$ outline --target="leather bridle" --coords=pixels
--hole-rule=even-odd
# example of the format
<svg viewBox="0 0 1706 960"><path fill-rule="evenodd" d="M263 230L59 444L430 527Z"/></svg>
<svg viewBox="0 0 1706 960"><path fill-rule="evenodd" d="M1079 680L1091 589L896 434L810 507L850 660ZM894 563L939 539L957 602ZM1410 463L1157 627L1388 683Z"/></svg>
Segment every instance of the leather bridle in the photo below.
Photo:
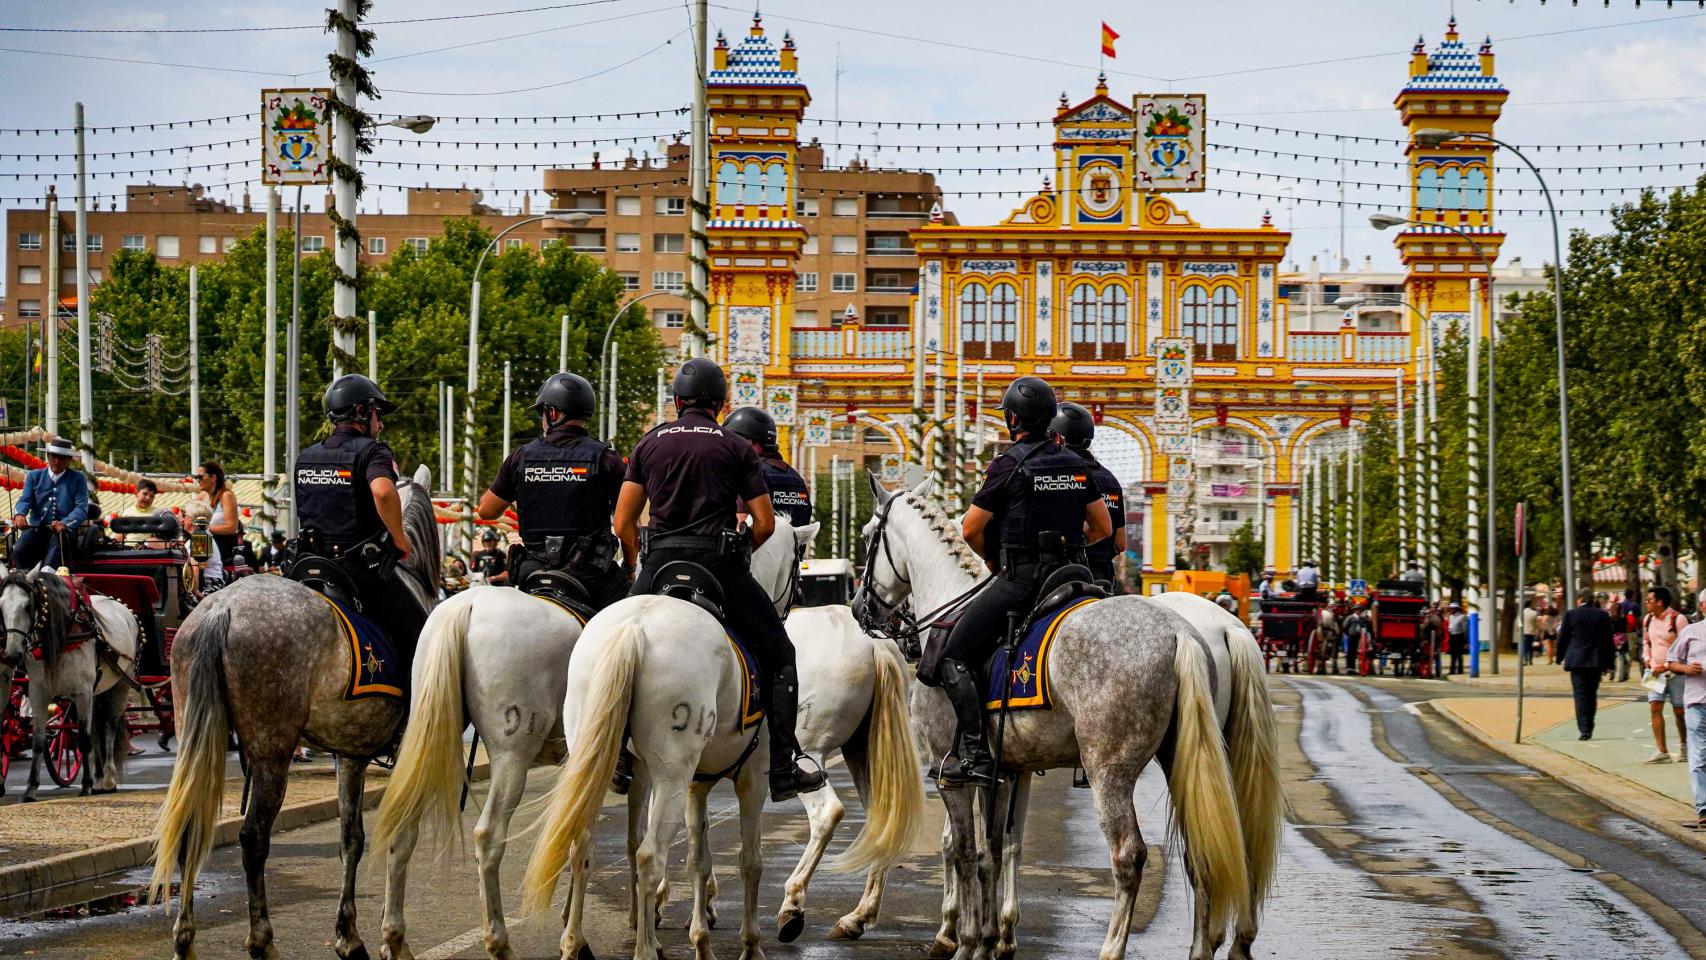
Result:
<svg viewBox="0 0 1706 960"><path fill-rule="evenodd" d="M915 658L921 648L923 634L960 609L986 585L994 574L982 578L966 591L922 616L915 616L906 609L905 601L891 602L884 600L872 587L879 557L886 559L894 575L901 584L911 587L911 580L902 574L892 554L886 534L894 503L903 498L902 494L885 500L876 514L877 522L867 546L867 558L860 585L853 601L853 612L861 628L872 634L886 637L897 642L910 658Z"/></svg>

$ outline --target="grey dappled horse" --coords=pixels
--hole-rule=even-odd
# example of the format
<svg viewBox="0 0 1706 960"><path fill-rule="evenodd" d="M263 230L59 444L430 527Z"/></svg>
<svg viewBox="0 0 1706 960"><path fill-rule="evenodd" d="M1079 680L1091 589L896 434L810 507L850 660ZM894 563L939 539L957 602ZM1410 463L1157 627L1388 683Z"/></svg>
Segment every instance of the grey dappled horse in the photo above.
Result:
<svg viewBox="0 0 1706 960"><path fill-rule="evenodd" d="M168 899L174 861L182 867L179 914L174 925L174 956L189 957L195 936L193 909L195 879L212 848L221 812L228 732L235 729L253 787L240 837L248 889L250 957L265 960L278 957L268 913L264 874L273 822L282 804L291 759L299 740L336 755L343 877L334 948L343 960L367 956L355 923L354 880L365 840L360 816L366 765L391 743L405 714L403 703L389 698L344 699L354 654L331 605L314 590L280 576L251 576L211 595L185 620L175 640L171 660L173 694L178 713L180 751L158 819L151 897ZM421 466L413 478L399 481L404 527L415 551L401 566L403 584L429 609L436 601L440 556L427 467Z"/></svg>

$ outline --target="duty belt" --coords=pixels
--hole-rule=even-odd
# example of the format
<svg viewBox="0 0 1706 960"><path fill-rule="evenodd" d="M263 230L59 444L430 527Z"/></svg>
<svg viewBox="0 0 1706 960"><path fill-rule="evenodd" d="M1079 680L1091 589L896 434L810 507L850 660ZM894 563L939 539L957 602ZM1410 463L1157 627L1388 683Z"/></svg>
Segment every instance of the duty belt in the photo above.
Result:
<svg viewBox="0 0 1706 960"><path fill-rule="evenodd" d="M1050 550L1046 551L1031 547L1003 546L1001 550L1001 576L1006 579L1016 581L1039 579L1056 568L1069 564L1087 564L1082 546L1069 546L1062 550Z"/></svg>
<svg viewBox="0 0 1706 960"><path fill-rule="evenodd" d="M744 563L750 561L750 541L743 532L730 530L720 531L713 535L704 535L681 533L655 533L648 528L642 530L641 543L642 560L654 550L660 549L705 552L718 559L736 559Z"/></svg>

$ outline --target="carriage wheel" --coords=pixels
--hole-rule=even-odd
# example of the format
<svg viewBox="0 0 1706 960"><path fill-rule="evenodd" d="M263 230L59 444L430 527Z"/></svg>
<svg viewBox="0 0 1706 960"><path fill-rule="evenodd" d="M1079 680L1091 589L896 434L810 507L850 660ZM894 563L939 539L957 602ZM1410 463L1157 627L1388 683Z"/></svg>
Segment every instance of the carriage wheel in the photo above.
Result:
<svg viewBox="0 0 1706 960"><path fill-rule="evenodd" d="M50 706L49 716L46 721L47 727L46 765L50 778L60 787L71 787L76 783L81 772L84 759L78 748L79 729L74 707L69 700L56 700Z"/></svg>
<svg viewBox="0 0 1706 960"><path fill-rule="evenodd" d="M1307 643L1305 661L1307 675L1314 675L1322 670L1320 659L1320 637L1319 630L1314 630L1309 635Z"/></svg>
<svg viewBox="0 0 1706 960"><path fill-rule="evenodd" d="M1374 665L1372 646L1372 641L1369 635L1365 632L1360 639L1357 652L1358 658L1357 671L1359 676L1368 676L1373 671Z"/></svg>
<svg viewBox="0 0 1706 960"><path fill-rule="evenodd" d="M1418 678L1431 679L1434 675L1434 641L1430 638L1423 641L1417 656L1415 673Z"/></svg>

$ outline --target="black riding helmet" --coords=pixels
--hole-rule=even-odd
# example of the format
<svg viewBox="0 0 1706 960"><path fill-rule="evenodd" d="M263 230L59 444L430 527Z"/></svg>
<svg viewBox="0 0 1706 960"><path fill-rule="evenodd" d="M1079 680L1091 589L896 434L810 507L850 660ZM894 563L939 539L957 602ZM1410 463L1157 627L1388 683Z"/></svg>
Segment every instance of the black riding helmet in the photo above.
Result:
<svg viewBox="0 0 1706 960"><path fill-rule="evenodd" d="M585 378L573 373L559 372L549 377L540 388L532 408L534 414L542 414L545 407L554 408L571 420L586 420L592 417L596 404L594 388Z"/></svg>
<svg viewBox="0 0 1706 960"><path fill-rule="evenodd" d="M1040 435L1046 431L1057 414L1058 404L1052 388L1046 381L1034 376L1021 376L1014 380L1004 393L1000 406L1004 412L1008 429L1014 434L1024 431Z"/></svg>
<svg viewBox="0 0 1706 960"><path fill-rule="evenodd" d="M1093 439L1095 428L1093 416L1086 408L1079 404L1070 401L1059 405L1059 411L1050 424L1050 433L1060 437L1067 447L1076 450L1088 449Z"/></svg>
<svg viewBox="0 0 1706 960"><path fill-rule="evenodd" d="M774 418L761 408L756 406L742 406L729 413L722 422L724 429L759 445L767 451L776 450L778 441L777 428Z"/></svg>
<svg viewBox="0 0 1706 960"><path fill-rule="evenodd" d="M368 377L358 374L346 374L333 381L326 390L322 403L325 414L332 422L344 422L366 418L359 412L362 407L376 408L381 415L387 415L395 410L395 405L388 400L378 386Z"/></svg>
<svg viewBox="0 0 1706 960"><path fill-rule="evenodd" d="M713 410L721 408L727 399L727 382L723 371L711 360L704 358L688 359L678 370L672 380L672 394L679 408L704 407Z"/></svg>

